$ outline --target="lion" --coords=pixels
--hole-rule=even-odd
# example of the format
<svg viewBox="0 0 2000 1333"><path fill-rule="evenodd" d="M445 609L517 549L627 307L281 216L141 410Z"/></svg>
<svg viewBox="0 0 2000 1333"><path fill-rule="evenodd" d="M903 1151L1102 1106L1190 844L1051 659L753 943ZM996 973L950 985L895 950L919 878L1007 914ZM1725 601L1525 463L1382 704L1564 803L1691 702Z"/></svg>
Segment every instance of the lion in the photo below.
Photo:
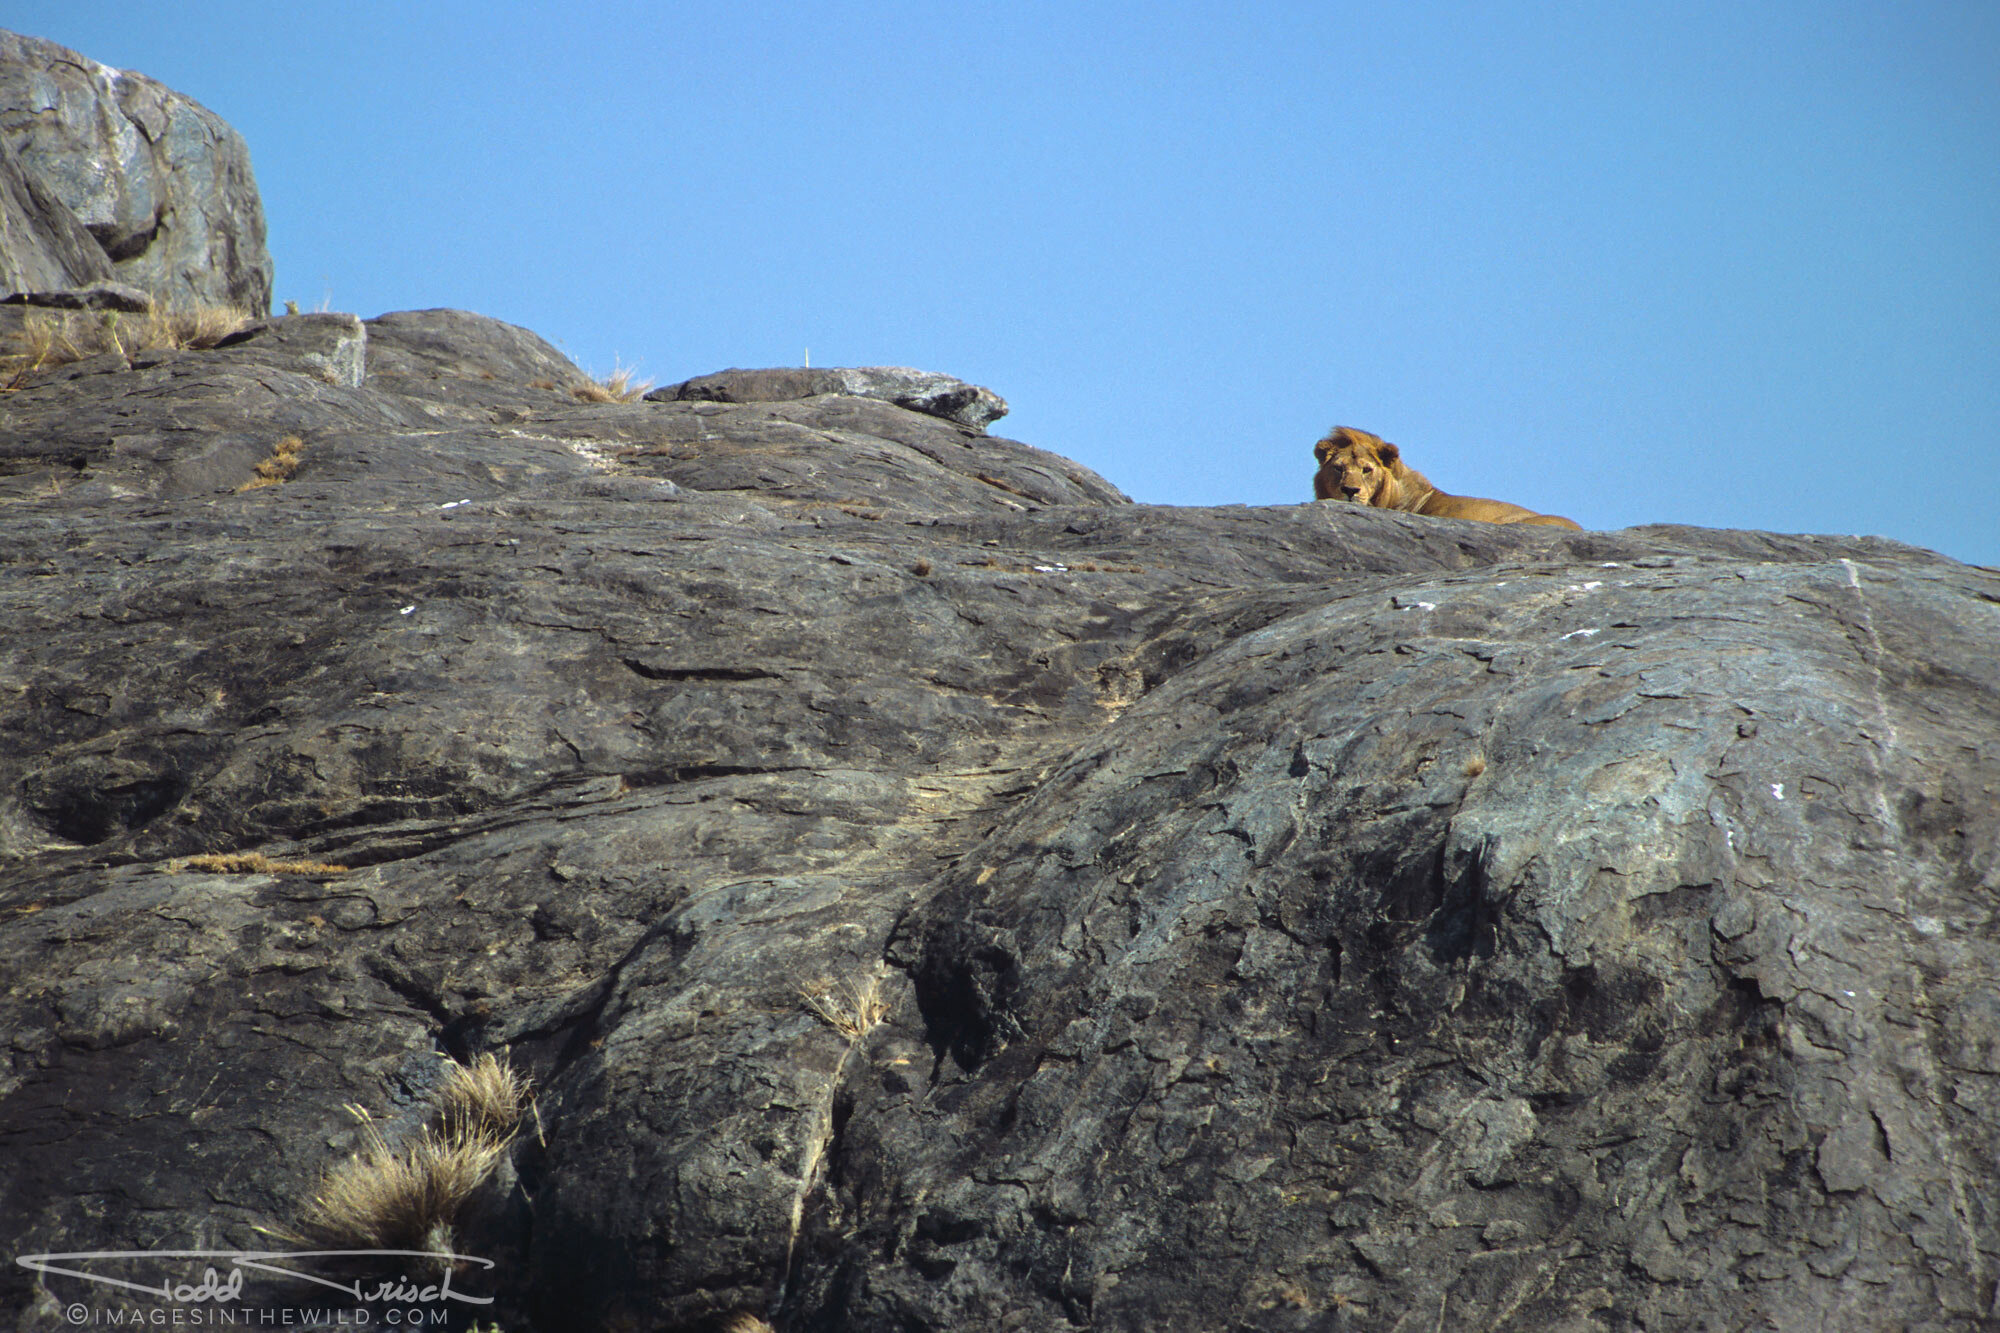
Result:
<svg viewBox="0 0 2000 1333"><path fill-rule="evenodd" d="M1321 464L1313 482L1316 499L1350 502L1415 514L1498 523L1538 524L1582 531L1581 526L1568 518L1538 513L1521 506L1496 500L1452 495L1439 490L1424 476L1403 462L1398 447L1366 431L1337 426L1315 445L1315 456Z"/></svg>

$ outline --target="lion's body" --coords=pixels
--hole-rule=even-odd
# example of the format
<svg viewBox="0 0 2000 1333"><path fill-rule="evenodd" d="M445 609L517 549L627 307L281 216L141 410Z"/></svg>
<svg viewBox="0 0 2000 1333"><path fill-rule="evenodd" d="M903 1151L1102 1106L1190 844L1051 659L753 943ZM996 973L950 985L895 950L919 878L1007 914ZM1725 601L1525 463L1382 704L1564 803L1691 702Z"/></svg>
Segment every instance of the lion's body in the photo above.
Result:
<svg viewBox="0 0 2000 1333"><path fill-rule="evenodd" d="M1316 499L1349 502L1422 515L1500 523L1527 523L1581 530L1579 525L1567 518L1539 513L1508 502L1442 493L1424 475L1403 463L1398 447L1368 432L1338 426L1314 446L1320 465L1314 484Z"/></svg>

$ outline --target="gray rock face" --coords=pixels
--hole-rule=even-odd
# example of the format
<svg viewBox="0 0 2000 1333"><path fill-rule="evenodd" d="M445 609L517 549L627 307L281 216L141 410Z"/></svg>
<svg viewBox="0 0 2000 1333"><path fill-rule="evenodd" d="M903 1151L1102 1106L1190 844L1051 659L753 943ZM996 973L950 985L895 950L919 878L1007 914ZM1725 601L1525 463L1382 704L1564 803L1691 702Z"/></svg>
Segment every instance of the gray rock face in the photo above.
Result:
<svg viewBox="0 0 2000 1333"><path fill-rule="evenodd" d="M113 277L175 306L236 305L260 313L271 306L272 267L265 245L264 217L245 146L235 131L206 108L140 74L118 71L46 40L0 31L0 236L0 286L12 291L84 287Z"/></svg>
<svg viewBox="0 0 2000 1333"><path fill-rule="evenodd" d="M92 235L46 184L22 163L6 133L0 131L0 287L15 290L59 290L110 281L113 267Z"/></svg>
<svg viewBox="0 0 2000 1333"><path fill-rule="evenodd" d="M793 401L827 394L876 399L982 430L1009 411L1006 402L991 391L948 376L904 367L731 369L663 387L645 395L651 401L708 401L738 403Z"/></svg>
<svg viewBox="0 0 2000 1333"><path fill-rule="evenodd" d="M406 1139L445 1053L499 1052L537 1080L539 1119L457 1225L503 1328L712 1330L737 1311L795 1329L1985 1328L1994 1320L2000 995L2000 576L1885 541L1658 528L1594 534L1444 521L1338 505L1202 509L1137 506L1076 463L867 395L579 403L581 375L532 334L458 312L271 320L210 351L102 357L32 377L0 414L0 1024L0 1231L18 1252L268 1245L358 1141L348 1102ZM78 1280L0 1270L0 1311L21 1327L60 1326ZM221 873L179 861L206 852L342 865L344 873ZM284 436L304 442L290 480L239 492Z"/></svg>
<svg viewBox="0 0 2000 1333"><path fill-rule="evenodd" d="M1980 1194L1993 1166L1956 1093L1973 1061L1952 1050L1944 1026L1990 991L1994 836L1969 830L1996 785L1994 609L1859 552L1753 565L1625 550L1621 560L1367 581L1242 637L1147 695L1074 755L910 913L891 944L944 1059L926 1096L868 1095L848 1123L879 1237L943 1235L927 1254L946 1281L887 1284L868 1308L948 1308L977 1325L1033 1292L1112 1327L1206 1323L1221 1291L1276 1325L1284 1306L1391 1327L1390 1311L1443 1310L1443 1327L1557 1327L1613 1309L1643 1327L1752 1326L1888 1327L1919 1310L1970 1324L1991 1307L1983 1262L1955 1267L1992 1239ZM944 1103L958 1126L983 1126L972 1160L907 1172L904 1144L934 1133Z"/></svg>

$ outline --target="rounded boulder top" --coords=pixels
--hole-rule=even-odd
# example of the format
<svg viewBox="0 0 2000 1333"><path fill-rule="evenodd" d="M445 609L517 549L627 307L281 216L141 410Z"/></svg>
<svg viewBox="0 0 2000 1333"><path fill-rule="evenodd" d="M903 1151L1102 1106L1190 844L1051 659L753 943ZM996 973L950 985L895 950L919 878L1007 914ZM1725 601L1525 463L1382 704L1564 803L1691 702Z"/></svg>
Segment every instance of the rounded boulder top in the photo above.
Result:
<svg viewBox="0 0 2000 1333"><path fill-rule="evenodd" d="M789 401L830 394L876 399L983 431L990 423L1008 414L1008 403L993 391L944 374L903 367L853 367L845 368L798 368L730 369L662 387L646 395L652 401L712 401L734 403Z"/></svg>

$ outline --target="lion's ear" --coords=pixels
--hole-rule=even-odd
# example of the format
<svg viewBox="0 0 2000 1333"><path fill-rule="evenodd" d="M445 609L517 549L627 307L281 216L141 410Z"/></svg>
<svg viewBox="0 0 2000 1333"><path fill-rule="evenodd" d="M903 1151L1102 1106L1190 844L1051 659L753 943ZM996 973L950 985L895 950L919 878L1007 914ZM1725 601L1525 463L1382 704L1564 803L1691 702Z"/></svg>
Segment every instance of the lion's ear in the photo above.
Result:
<svg viewBox="0 0 2000 1333"><path fill-rule="evenodd" d="M1384 442L1379 446L1378 453L1381 461L1386 464L1394 464L1400 460L1400 451L1394 443Z"/></svg>

